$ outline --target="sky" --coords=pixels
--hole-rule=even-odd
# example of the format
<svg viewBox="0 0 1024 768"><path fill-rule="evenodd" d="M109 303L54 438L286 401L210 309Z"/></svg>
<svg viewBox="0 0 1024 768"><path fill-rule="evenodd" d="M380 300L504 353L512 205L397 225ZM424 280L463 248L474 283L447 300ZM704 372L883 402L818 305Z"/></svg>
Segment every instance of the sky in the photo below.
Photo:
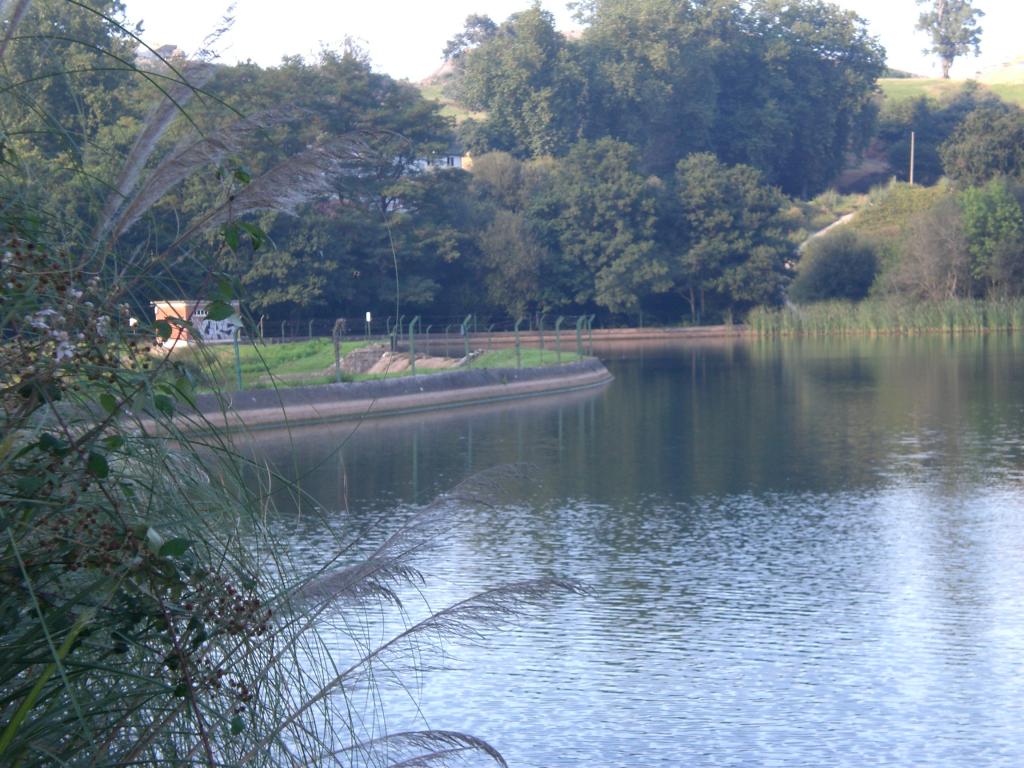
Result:
<svg viewBox="0 0 1024 768"><path fill-rule="evenodd" d="M191 53L204 47L203 40L212 31L222 27L226 15L234 18L231 28L212 45L222 62L231 64L248 58L264 66L273 66L285 55L313 56L324 47L340 49L349 37L369 54L375 70L416 82L428 76L441 65L441 51L446 41L462 29L467 14L482 12L498 22L531 5L531 0L390 0L378 4L369 0L290 0L285 4L263 0L193 0L126 0L128 19L145 23L142 38L154 47L172 43ZM921 7L912 0L837 0L837 4L860 14L887 50L889 66L924 76L940 76L937 58L922 53L929 40L914 29ZM956 59L951 75L958 78L972 77L979 71L1024 58L1024 2L1020 0L976 0L974 6L984 11L981 57ZM542 6L554 14L557 26L564 31L575 26L563 0L543 0Z"/></svg>

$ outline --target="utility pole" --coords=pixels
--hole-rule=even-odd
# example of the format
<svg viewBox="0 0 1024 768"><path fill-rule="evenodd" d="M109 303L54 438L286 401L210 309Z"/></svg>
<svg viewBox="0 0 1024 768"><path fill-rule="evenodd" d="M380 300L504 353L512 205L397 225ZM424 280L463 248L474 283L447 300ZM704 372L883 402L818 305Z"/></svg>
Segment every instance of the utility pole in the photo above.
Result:
<svg viewBox="0 0 1024 768"><path fill-rule="evenodd" d="M910 153L909 182L910 186L914 186L914 173L915 151L915 142L916 138L914 130L911 132Z"/></svg>

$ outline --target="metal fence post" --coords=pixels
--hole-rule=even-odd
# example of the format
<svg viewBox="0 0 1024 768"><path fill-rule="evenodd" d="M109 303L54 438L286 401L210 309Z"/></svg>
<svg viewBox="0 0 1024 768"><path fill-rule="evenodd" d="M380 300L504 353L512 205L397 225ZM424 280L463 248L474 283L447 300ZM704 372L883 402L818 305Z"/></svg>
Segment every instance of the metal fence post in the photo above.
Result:
<svg viewBox="0 0 1024 768"><path fill-rule="evenodd" d="M241 327L234 328L233 339L236 377L237 390L242 392L243 386L240 353L240 339Z"/></svg>
<svg viewBox="0 0 1024 768"><path fill-rule="evenodd" d="M521 368L521 351L519 330L522 322L523 322L523 318L519 318L516 322L514 329L515 337L515 343L516 365L517 369Z"/></svg>
<svg viewBox="0 0 1024 768"><path fill-rule="evenodd" d="M538 319L539 342L540 354L540 361L543 366L544 354L544 324L545 314L541 314Z"/></svg>
<svg viewBox="0 0 1024 768"><path fill-rule="evenodd" d="M426 354L429 356L431 353L430 332L433 324L428 324L424 332L426 349Z"/></svg>
<svg viewBox="0 0 1024 768"><path fill-rule="evenodd" d="M469 351L469 324L472 318L472 314L470 314L465 317L463 322L461 325L461 332L464 342L464 358L468 365Z"/></svg>
<svg viewBox="0 0 1024 768"><path fill-rule="evenodd" d="M588 341L588 354L593 355L592 330L592 323L596 316L595 314L590 314L587 319Z"/></svg>
<svg viewBox="0 0 1024 768"><path fill-rule="evenodd" d="M449 338L449 332L452 324L448 324L445 328L445 356L446 358L450 357Z"/></svg>
<svg viewBox="0 0 1024 768"><path fill-rule="evenodd" d="M308 340L312 340L313 336L313 328L314 320L310 320L308 324L308 333L307 331Z"/></svg>
<svg viewBox="0 0 1024 768"><path fill-rule="evenodd" d="M342 382L341 363L341 339L340 341L341 330L344 326L344 319L338 318L335 322L332 332L332 337L334 345L335 355L336 381L338 383Z"/></svg>
<svg viewBox="0 0 1024 768"><path fill-rule="evenodd" d="M283 342L285 338L286 332L286 328L287 320L283 320L281 323L280 334L280 341Z"/></svg>
<svg viewBox="0 0 1024 768"><path fill-rule="evenodd" d="M576 332L577 355L583 358L582 327L586 320L586 315L578 317L575 328Z"/></svg>
<svg viewBox="0 0 1024 768"><path fill-rule="evenodd" d="M403 323L405 316L403 313L399 318L397 325L396 324L397 342L401 343L403 336Z"/></svg>
<svg viewBox="0 0 1024 768"><path fill-rule="evenodd" d="M420 316L417 316L410 321L408 329L408 336L410 348L410 359L411 375L416 376L416 369L415 365L416 357L415 346L414 327L420 320Z"/></svg>
<svg viewBox="0 0 1024 768"><path fill-rule="evenodd" d="M557 319L555 328L556 334L556 359L558 364L561 364L561 354L560 331L561 324L565 320L564 316L559 316Z"/></svg>

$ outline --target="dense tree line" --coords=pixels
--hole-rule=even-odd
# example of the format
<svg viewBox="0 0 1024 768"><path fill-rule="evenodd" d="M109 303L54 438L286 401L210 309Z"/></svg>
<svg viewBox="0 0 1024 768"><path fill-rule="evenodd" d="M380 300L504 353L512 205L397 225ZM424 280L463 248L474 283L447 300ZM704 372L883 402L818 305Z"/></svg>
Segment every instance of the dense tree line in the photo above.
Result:
<svg viewBox="0 0 1024 768"><path fill-rule="evenodd" d="M14 190L20 174L46 175L48 223L67 232L67 240L111 253L109 276L126 285L157 285L131 295L141 310L150 299L203 294L214 275L229 276L254 312L278 319L400 313L521 315L528 312L587 311L632 316L643 311L669 320L718 318L760 302L780 300L789 245L782 216L785 200L753 166L726 164L672 128L679 157L660 156L642 134L644 118L629 124L626 112L600 138L570 137L573 128L548 118L574 112L558 79L582 83L594 66L621 80L632 67L622 60L574 60L543 14L533 9L513 18L533 24L526 62L550 62L568 69L529 99L533 125L516 134L514 152L479 155L473 173L430 165L449 152L455 139L452 122L412 86L375 72L360 50L326 51L314 62L291 57L272 69L137 54L130 31L102 23L100 14L123 19L123 7L113 0L94 10L53 0L38 0L7 54L8 100L2 116L7 189ZM452 55L468 59L505 32L478 18L452 47ZM509 103L553 74L548 66L518 75L504 62ZM18 44L59 23L68 29L54 41L54 56L40 60L36 46ZM608 109L630 110L620 89L602 94ZM83 194L80 179L98 181L99 194ZM663 109L682 108L663 86ZM112 50L119 77L110 78ZM510 106L505 119L524 115Z"/></svg>
<svg viewBox="0 0 1024 768"><path fill-rule="evenodd" d="M884 53L857 16L821 0L739 2L734 0L594 0L576 5L586 28L578 39L568 39L555 30L552 17L537 6L515 14L498 26L491 22L483 35L479 17L470 17L467 29L448 46L460 50L450 92L470 108L488 113L485 121L467 125L463 136L473 151L502 150L522 158L566 154L577 141L613 138L638 148L641 171L667 178L681 159L695 152L711 152L727 163L751 165L788 194L808 195L822 190L842 169L848 151L862 149L870 135L875 111L872 95L876 78L883 73Z"/></svg>
<svg viewBox="0 0 1024 768"><path fill-rule="evenodd" d="M46 211L45 223L71 241L108 253L111 275L131 287L133 275L158 272L157 287L129 295L141 308L151 299L201 294L219 274L231 279L253 311L276 319L394 314L522 316L546 311L701 323L740 315L751 306L783 302L794 248L788 194L822 189L871 133L873 84L883 55L856 17L819 0L735 2L731 0L598 0L578 5L586 30L577 40L558 35L544 11L532 7L499 24L477 15L447 46L458 70L451 86L467 105L486 111L487 119L457 129L475 151L472 173L430 164L457 145L456 126L414 87L376 72L360 50L325 51L314 62L291 57L272 68L137 55L135 37L98 20L123 17L124 8L114 0L94 9L55 0L37 0L8 43L1 134L7 204ZM933 179L944 170L961 187L981 186L994 176L1020 177L1020 114L971 91L950 105L912 104L909 115L883 114L883 128L896 136L911 118L921 129ZM990 193L973 204L971 240L989 243L974 259L972 284L1006 292L1016 279L1002 245L1013 217ZM15 192L27 174L47 178L42 199L29 201ZM46 54L22 42L57 28Z"/></svg>

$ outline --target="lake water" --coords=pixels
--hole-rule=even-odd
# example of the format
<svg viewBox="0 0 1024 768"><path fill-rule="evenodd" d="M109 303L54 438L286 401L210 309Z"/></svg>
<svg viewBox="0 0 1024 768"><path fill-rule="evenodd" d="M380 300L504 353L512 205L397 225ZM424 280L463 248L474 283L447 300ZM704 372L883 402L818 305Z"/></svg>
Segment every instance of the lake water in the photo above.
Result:
<svg viewBox="0 0 1024 768"><path fill-rule="evenodd" d="M410 518L419 507L476 473L511 463L528 463L525 480L494 479L483 505L451 505L445 530L419 562L428 578L423 593L434 607L503 581L559 572L583 580L593 591L587 596L557 595L515 625L475 642L454 642L436 668L390 699L388 727L405 727L418 705L431 727L465 730L496 745L513 766L1024 766L1024 337L992 336L957 340L934 338L729 343L598 349L616 380L606 388L570 396L363 424L327 426L258 438L259 452L300 484L340 528L356 526L379 536ZM336 546L311 514L297 524L286 503L283 513L296 554L315 559Z"/></svg>

